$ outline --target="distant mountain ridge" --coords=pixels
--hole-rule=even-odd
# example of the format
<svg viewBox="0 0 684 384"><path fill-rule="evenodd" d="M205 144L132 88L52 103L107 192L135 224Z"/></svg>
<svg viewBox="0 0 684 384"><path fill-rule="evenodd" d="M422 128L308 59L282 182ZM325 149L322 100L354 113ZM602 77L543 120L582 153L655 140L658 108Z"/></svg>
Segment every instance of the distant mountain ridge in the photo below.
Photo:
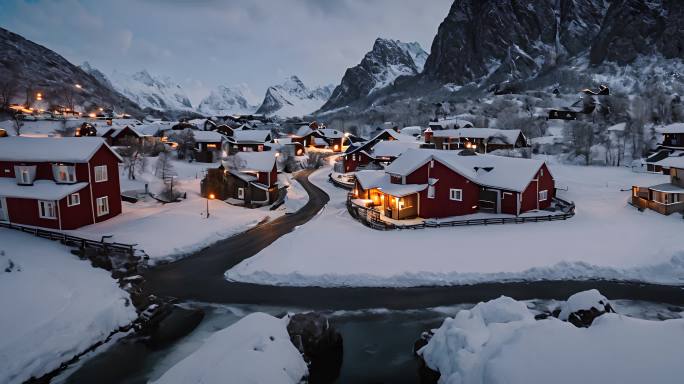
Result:
<svg viewBox="0 0 684 384"><path fill-rule="evenodd" d="M257 100L247 85L243 84L235 87L220 86L210 92L211 93L201 101L197 108L199 113L210 116L214 116L234 114L250 114L255 112L259 106Z"/></svg>
<svg viewBox="0 0 684 384"><path fill-rule="evenodd" d="M421 73L428 56L418 42L406 43L396 40L377 38L374 44L372 50L368 52L357 66L347 69L340 83L334 90L329 100L323 105L322 110L328 110L345 106L376 91L391 85L399 76L414 76Z"/></svg>
<svg viewBox="0 0 684 384"><path fill-rule="evenodd" d="M328 99L332 92L332 85L318 87L310 90L297 76L290 76L283 83L269 87L266 92L263 101L255 113L270 115L278 115L282 117L303 116L311 113L319 109Z"/></svg>

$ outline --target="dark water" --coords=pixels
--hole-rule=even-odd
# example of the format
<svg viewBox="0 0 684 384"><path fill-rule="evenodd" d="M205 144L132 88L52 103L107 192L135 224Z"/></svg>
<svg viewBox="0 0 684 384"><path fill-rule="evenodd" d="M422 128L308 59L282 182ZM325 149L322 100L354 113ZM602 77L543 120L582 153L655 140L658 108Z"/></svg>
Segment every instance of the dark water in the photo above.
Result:
<svg viewBox="0 0 684 384"><path fill-rule="evenodd" d="M327 312L331 322L342 335L344 343L344 354L341 374L335 383L418 383L418 365L413 353L413 344L424 330L438 327L447 316L453 316L458 310L470 308L471 304L416 310L368 310ZM300 309L258 306L211 305L194 303L185 305L194 308L202 308L206 313L204 320L187 336L178 341L160 348L150 348L135 337L122 339L93 354L57 378L54 382L67 383L145 383L158 378L167 370L197 349L211 334L232 324L249 313L258 311L278 315L288 312L302 312ZM618 300L613 302L618 312L630 316L655 320L681 317L684 309L666 304L636 301ZM555 301L532 301L528 304L532 309L542 310L555 307Z"/></svg>

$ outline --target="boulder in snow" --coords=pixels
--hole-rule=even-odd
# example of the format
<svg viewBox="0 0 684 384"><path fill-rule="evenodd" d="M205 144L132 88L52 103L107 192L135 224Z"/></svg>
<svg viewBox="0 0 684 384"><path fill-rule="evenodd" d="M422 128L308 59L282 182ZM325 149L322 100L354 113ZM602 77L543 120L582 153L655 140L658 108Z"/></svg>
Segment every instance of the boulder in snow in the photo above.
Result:
<svg viewBox="0 0 684 384"><path fill-rule="evenodd" d="M295 314L291 318L287 328L291 341L309 363L310 377L310 382L330 382L339 376L342 361L343 349L343 343L341 335L331 326L327 317L319 313L313 312L302 314Z"/></svg>
<svg viewBox="0 0 684 384"><path fill-rule="evenodd" d="M558 317L560 320L567 321L578 327L589 327L593 323L594 319L606 313L615 313L608 299L595 289L589 290L577 293L569 297L567 301L561 306Z"/></svg>

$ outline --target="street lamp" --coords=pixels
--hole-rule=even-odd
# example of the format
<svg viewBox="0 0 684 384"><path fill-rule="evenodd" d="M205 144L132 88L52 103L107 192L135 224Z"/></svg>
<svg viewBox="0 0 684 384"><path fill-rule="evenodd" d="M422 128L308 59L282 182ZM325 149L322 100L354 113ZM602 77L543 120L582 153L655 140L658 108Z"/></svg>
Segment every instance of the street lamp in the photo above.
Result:
<svg viewBox="0 0 684 384"><path fill-rule="evenodd" d="M210 217L209 206L209 200L211 200L215 199L215 195L212 193L213 194L208 194L206 202L206 218L208 218Z"/></svg>

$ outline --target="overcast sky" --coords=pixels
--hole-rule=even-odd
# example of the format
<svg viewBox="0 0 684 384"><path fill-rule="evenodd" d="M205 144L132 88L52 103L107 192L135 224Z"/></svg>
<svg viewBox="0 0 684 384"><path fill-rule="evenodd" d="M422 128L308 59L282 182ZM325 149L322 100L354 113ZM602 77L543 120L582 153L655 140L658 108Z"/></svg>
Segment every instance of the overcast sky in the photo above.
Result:
<svg viewBox="0 0 684 384"><path fill-rule="evenodd" d="M346 68L355 65L371 47L376 36L418 42L428 51L439 24L446 15L453 0L43 0L0 0L0 25L59 53L75 64L87 61L107 74L114 70L130 72L146 69L154 75L167 75L179 82L190 96L194 105L216 85L247 84L258 98L262 98L266 88L295 73L309 86L339 82Z"/></svg>

